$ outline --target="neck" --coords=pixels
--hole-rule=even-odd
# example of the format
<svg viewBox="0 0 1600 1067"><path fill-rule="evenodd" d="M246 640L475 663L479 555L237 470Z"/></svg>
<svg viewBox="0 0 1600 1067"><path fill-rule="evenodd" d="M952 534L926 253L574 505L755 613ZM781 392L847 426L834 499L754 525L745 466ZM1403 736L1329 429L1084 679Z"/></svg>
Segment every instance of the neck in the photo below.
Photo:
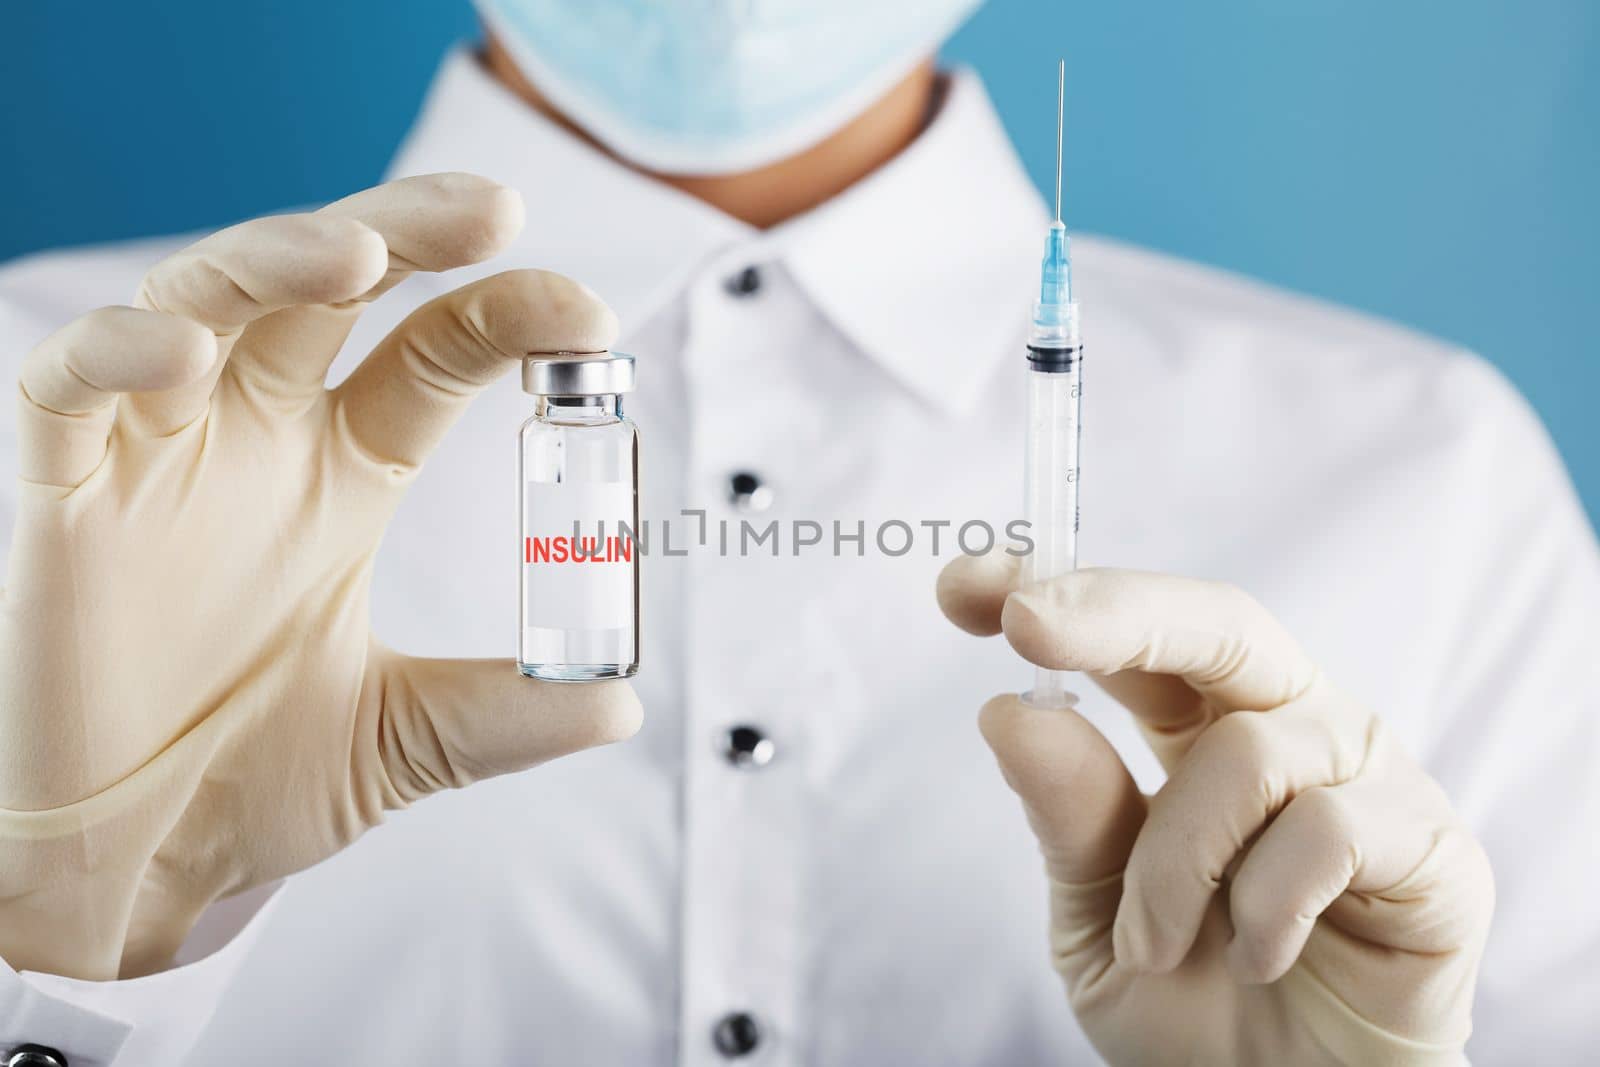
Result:
<svg viewBox="0 0 1600 1067"><path fill-rule="evenodd" d="M680 175L651 172L620 159L624 164L702 200L729 215L760 228L768 228L823 203L889 161L918 136L938 104L940 80L930 57L852 121L823 141L794 156L753 170L727 175ZM607 154L617 157L557 109L521 72L499 41L490 34L482 58L490 73L536 110Z"/></svg>

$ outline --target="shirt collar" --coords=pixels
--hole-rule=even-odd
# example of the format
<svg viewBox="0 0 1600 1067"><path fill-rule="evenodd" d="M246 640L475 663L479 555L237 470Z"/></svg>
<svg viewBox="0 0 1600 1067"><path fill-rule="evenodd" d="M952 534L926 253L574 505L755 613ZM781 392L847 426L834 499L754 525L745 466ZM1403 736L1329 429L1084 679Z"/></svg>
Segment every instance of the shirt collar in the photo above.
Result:
<svg viewBox="0 0 1600 1067"><path fill-rule="evenodd" d="M914 393L946 410L965 411L975 399L974 391L1005 353L1020 359L1031 292L1037 287L1037 266L1047 214L1040 194L1028 178L977 75L966 69L954 73L940 112L927 130L897 157L815 211L774 229L773 237L783 243L786 264L834 323Z"/></svg>
<svg viewBox="0 0 1600 1067"><path fill-rule="evenodd" d="M436 77L421 115L390 168L391 177L457 169L479 173L519 189L528 207L529 225L506 255L592 283L625 323L635 327L681 294L709 265L780 260L824 315L860 349L916 395L945 411L965 411L997 358L1020 345L1046 211L1011 147L980 80L968 70L955 72L939 114L924 134L897 157L825 205L763 233L676 189L637 173L536 112L489 76L469 50L451 54Z"/></svg>

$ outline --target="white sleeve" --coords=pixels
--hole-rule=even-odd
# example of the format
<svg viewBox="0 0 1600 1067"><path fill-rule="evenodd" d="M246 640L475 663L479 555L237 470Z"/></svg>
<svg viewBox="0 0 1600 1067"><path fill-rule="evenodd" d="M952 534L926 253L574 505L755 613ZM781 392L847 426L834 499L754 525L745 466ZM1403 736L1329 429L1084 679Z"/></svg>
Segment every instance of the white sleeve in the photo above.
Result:
<svg viewBox="0 0 1600 1067"><path fill-rule="evenodd" d="M1468 491L1450 505L1461 527L1453 545L1440 548L1455 557L1456 632L1450 635L1450 665L1436 707L1442 710L1427 761L1491 856L1496 880L1496 914L1479 982L1471 1054L1482 1063L1574 1063L1592 1058L1600 993L1600 746L1600 554L1592 529L1555 449L1529 407L1496 372L1475 360L1463 364L1458 380L1474 424L1486 430L1470 448Z"/></svg>
<svg viewBox="0 0 1600 1067"><path fill-rule="evenodd" d="M19 1045L34 1044L58 1051L72 1067L167 1067L178 1064L199 1039L238 968L259 935L275 905L275 884L214 906L202 918L179 955L181 965L147 977L118 981L89 981L33 972L15 972L0 959L0 1059Z"/></svg>

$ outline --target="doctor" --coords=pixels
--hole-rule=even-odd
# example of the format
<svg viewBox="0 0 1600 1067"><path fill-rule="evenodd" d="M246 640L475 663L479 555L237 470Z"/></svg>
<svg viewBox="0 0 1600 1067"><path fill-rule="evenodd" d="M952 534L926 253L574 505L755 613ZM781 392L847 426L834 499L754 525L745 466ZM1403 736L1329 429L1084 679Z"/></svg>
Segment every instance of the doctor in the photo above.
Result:
<svg viewBox="0 0 1600 1067"><path fill-rule="evenodd" d="M487 51L448 59L386 185L312 213L254 220L218 234L35 257L0 273L0 347L21 393L0 445L18 479L0 493L9 540L0 657L0 1050L27 1064L700 1064L1411 1063L1574 1062L1590 1053L1600 961L1596 696L1600 557L1558 459L1524 403L1479 359L1355 315L1102 240L1076 246L1090 339L1084 556L1109 567L1018 590L1013 560L958 551L952 529L1017 514L1022 317L1045 215L973 74L937 72L928 58L973 4L793 4L735 17L711 5L486 1ZM615 347L640 355L645 515L818 522L830 535L819 550L646 559L645 665L634 685L561 686L523 680L505 658L512 646L515 429L532 408L507 371L525 354ZM1028 674L1018 657L1091 674L1078 713L1030 711L1008 695ZM910 553L881 552L871 532L893 518L920 532Z"/></svg>

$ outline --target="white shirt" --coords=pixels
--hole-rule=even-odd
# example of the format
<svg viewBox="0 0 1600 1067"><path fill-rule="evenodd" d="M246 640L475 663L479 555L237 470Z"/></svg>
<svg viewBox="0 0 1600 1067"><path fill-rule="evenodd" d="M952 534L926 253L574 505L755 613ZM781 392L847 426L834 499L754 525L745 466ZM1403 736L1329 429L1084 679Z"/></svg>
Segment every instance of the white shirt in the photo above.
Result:
<svg viewBox="0 0 1600 1067"><path fill-rule="evenodd" d="M935 610L933 577L955 550L950 526L934 558L923 520L1003 522L1020 514L1023 332L1046 216L975 76L960 73L934 125L900 157L819 210L763 233L621 167L532 113L459 54L445 66L393 172L476 171L522 190L531 220L517 246L484 268L411 280L369 312L334 371L340 377L413 306L476 275L513 266L549 266L592 284L619 312L642 382L629 406L643 433L643 513L659 521L693 507L738 524L726 487L731 471L754 471L775 494L764 520L822 522L827 540L799 556L654 555L645 561L644 730L633 741L424 801L285 886L224 948L200 962L137 981L90 983L0 969L0 1049L25 1040L59 1047L75 1066L180 1062L250 1064L721 1064L711 1031L728 1011L750 1011L764 1031L749 1064L1050 1064L1095 1062L1047 960L1044 877L1035 843L974 727L977 707L994 692L1023 687L1030 673L1002 644L960 634ZM1473 1053L1484 1062L1561 1062L1585 1049L1600 991L1600 909L1596 909L1600 555L1555 452L1526 406L1484 362L1409 332L1217 272L1093 238L1073 246L1087 341L1082 551L1085 561L1231 580L1263 599L1340 683L1379 709L1447 790L1494 857L1500 909L1480 982ZM419 655L511 655L515 646L514 435L532 408L512 374L482 396L423 471L384 539L371 594L378 637ZM0 339L8 373L44 334L90 307L128 301L143 271L187 238L33 257L0 274ZM1119 708L1085 685L1086 708L1150 789L1161 775ZM735 770L718 746L739 722L764 730L777 754L766 768ZM917 527L915 550L894 559L876 552L871 535L888 518ZM868 531L865 558L830 553L833 521ZM0 459L15 463L11 411L2 409ZM741 296L724 283L751 265L761 285ZM15 500L0 488L4 529Z"/></svg>

